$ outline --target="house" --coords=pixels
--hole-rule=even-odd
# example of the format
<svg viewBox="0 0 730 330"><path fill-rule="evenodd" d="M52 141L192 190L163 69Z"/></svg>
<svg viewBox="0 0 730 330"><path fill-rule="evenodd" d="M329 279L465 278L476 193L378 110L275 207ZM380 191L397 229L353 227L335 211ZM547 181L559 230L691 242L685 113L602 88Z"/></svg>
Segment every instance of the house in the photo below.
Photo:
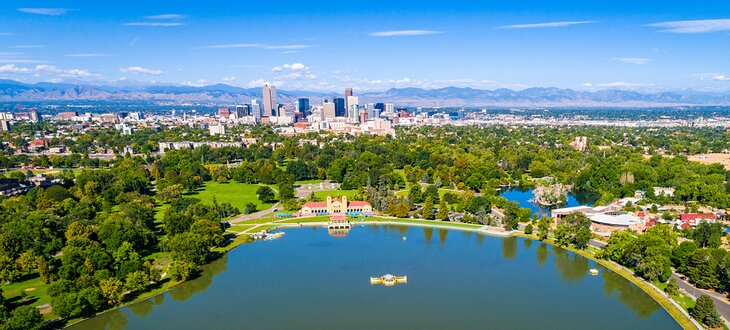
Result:
<svg viewBox="0 0 730 330"><path fill-rule="evenodd" d="M20 184L20 181L16 179L0 178L0 196L11 196L20 194L26 191L27 187L24 185Z"/></svg>
<svg viewBox="0 0 730 330"><path fill-rule="evenodd" d="M332 198L331 196L327 196L326 202L308 202L304 204L299 212L302 215L320 215L342 213L372 213L372 206L366 201L348 201L346 196L344 196L340 199Z"/></svg>
<svg viewBox="0 0 730 330"><path fill-rule="evenodd" d="M694 213L690 214L680 214L680 224L681 228L686 229L684 228L696 227L700 223L704 221L713 222L717 219L716 215L712 214L703 214Z"/></svg>

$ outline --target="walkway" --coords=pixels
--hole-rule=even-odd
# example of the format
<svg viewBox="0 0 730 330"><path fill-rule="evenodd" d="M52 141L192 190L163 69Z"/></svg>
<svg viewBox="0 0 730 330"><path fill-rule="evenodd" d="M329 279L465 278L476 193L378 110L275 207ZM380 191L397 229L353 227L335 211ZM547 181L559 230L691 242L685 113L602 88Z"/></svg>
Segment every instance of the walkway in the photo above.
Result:
<svg viewBox="0 0 730 330"><path fill-rule="evenodd" d="M713 299L715 304L716 308L723 318L727 326L730 327L729 319L730 321L730 303L727 299L725 295L715 292L696 288L686 280L682 279L681 275L673 272L672 277L677 283L679 288L696 299L703 294L708 296Z"/></svg>
<svg viewBox="0 0 730 330"><path fill-rule="evenodd" d="M230 220L227 221L232 224L233 224L249 220L257 219L275 212L279 206L279 203L277 203L268 209L248 214L242 215Z"/></svg>

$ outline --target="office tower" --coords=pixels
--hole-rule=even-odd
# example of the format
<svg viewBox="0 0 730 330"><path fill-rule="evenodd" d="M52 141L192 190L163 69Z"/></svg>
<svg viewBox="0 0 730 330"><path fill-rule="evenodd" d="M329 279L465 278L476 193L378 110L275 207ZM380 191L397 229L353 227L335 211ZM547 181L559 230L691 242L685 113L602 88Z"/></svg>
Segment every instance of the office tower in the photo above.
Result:
<svg viewBox="0 0 730 330"><path fill-rule="evenodd" d="M249 109L247 105L236 105L235 108L235 112L236 118L241 118L245 116L249 116Z"/></svg>
<svg viewBox="0 0 730 330"><path fill-rule="evenodd" d="M326 102L322 104L322 119L327 119L334 118L336 115L336 108L334 103Z"/></svg>
<svg viewBox="0 0 730 330"><path fill-rule="evenodd" d="M351 88L346 88L345 91L345 97L352 96L353 96L353 89Z"/></svg>
<svg viewBox="0 0 730 330"><path fill-rule="evenodd" d="M261 107L260 106L257 102L256 99L252 99L250 107L251 111L251 114L255 117L257 122L261 119L262 115Z"/></svg>
<svg viewBox="0 0 730 330"><path fill-rule="evenodd" d="M226 130L224 125L212 125L214 126L209 126L209 131L210 135L224 135L226 134Z"/></svg>
<svg viewBox="0 0 730 330"><path fill-rule="evenodd" d="M388 103L386 103L384 112L390 113L394 113L395 109L394 108L394 104Z"/></svg>
<svg viewBox="0 0 730 330"><path fill-rule="evenodd" d="M309 98L299 98L298 101L298 110L302 115L305 119L307 115L310 110L311 110Z"/></svg>
<svg viewBox="0 0 730 330"><path fill-rule="evenodd" d="M37 112L35 108L31 108L30 110L29 108L29 117L30 121L35 122L40 122L40 117Z"/></svg>
<svg viewBox="0 0 730 330"><path fill-rule="evenodd" d="M265 84L262 89L263 93L263 102L262 106L263 112L262 116L267 117L274 116L276 111L278 107L276 92L276 87Z"/></svg>
<svg viewBox="0 0 730 330"><path fill-rule="evenodd" d="M219 108L218 110L218 114L219 118L224 119L229 119L231 112L229 108Z"/></svg>
<svg viewBox="0 0 730 330"><path fill-rule="evenodd" d="M347 116L354 121L356 121L359 115L359 101L358 97L354 96L347 96L346 98L347 110Z"/></svg>
<svg viewBox="0 0 730 330"><path fill-rule="evenodd" d="M10 125L8 121L6 120L0 120L0 131L9 131L10 129Z"/></svg>
<svg viewBox="0 0 730 330"><path fill-rule="evenodd" d="M385 104L383 103L376 103L374 107L376 107L374 108L380 112L378 113L382 113L385 112Z"/></svg>
<svg viewBox="0 0 730 330"><path fill-rule="evenodd" d="M333 103L335 107L335 116L338 117L345 117L346 115L345 100L344 98L333 98Z"/></svg>

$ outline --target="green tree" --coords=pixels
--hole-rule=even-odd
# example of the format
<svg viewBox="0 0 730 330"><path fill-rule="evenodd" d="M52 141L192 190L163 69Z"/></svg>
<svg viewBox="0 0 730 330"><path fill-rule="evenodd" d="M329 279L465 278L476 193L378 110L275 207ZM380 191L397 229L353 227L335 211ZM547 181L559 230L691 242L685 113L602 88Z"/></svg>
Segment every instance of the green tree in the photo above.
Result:
<svg viewBox="0 0 730 330"><path fill-rule="evenodd" d="M528 235L529 235L533 233L533 226L532 224L528 224L525 226L524 233Z"/></svg>
<svg viewBox="0 0 730 330"><path fill-rule="evenodd" d="M21 306L17 308L11 313L11 317L5 321L5 322L0 328L11 330L36 330L41 329L44 323L43 318L38 309L33 306L29 306Z"/></svg>
<svg viewBox="0 0 730 330"><path fill-rule="evenodd" d="M544 240L548 237L550 229L550 225L551 221L548 217L544 216L543 215L538 222L538 236L540 240Z"/></svg>
<svg viewBox="0 0 730 330"><path fill-rule="evenodd" d="M274 192L270 187L266 186L262 186L257 189L256 193L260 202L265 203L272 203L276 201L276 197Z"/></svg>
<svg viewBox="0 0 730 330"><path fill-rule="evenodd" d="M691 311L691 315L697 320L712 328L719 327L722 323L720 316L715 307L713 300L709 296L702 294L696 301L695 307Z"/></svg>
<svg viewBox="0 0 730 330"><path fill-rule="evenodd" d="M697 226L695 230L693 235L694 239L700 247L706 248L704 247L716 248L720 246L721 242L721 238L724 231L724 227L722 223L717 222L713 223L702 221Z"/></svg>
<svg viewBox="0 0 730 330"><path fill-rule="evenodd" d="M99 281L99 287L101 294L106 300L109 305L113 306L119 303L123 300L124 294L124 283L120 280L116 278L110 278Z"/></svg>
<svg viewBox="0 0 730 330"><path fill-rule="evenodd" d="M674 278L670 278L670 279L666 286L664 291L669 295L672 296L679 294L679 288L677 283L675 279Z"/></svg>
<svg viewBox="0 0 730 330"><path fill-rule="evenodd" d="M448 206L445 200L441 199L440 203L439 201L438 211L436 215L437 220L448 221L449 219L449 211Z"/></svg>
<svg viewBox="0 0 730 330"><path fill-rule="evenodd" d="M434 216L433 207L433 199L431 196L427 196L425 200L421 213L422 218L431 220Z"/></svg>
<svg viewBox="0 0 730 330"><path fill-rule="evenodd" d="M411 201L415 203L422 203L424 200L421 186L417 184L413 184L410 188L408 196Z"/></svg>
<svg viewBox="0 0 730 330"><path fill-rule="evenodd" d="M191 278L195 275L196 271L196 265L192 263L187 261L175 260L171 264L169 269L170 275L173 279L179 281L183 281L187 280Z"/></svg>

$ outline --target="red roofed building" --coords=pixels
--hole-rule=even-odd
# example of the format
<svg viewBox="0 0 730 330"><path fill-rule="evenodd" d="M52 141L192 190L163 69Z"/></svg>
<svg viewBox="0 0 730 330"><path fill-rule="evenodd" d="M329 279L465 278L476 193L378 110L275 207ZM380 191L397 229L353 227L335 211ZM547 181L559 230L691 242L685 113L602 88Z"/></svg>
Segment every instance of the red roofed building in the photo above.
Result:
<svg viewBox="0 0 730 330"><path fill-rule="evenodd" d="M680 214L680 220L682 223L681 227L684 228L695 227L701 222L706 221L713 222L718 218L713 214Z"/></svg>
<svg viewBox="0 0 730 330"><path fill-rule="evenodd" d="M300 215L311 215L332 214L353 212L372 213L372 206L367 201L354 201L348 202L346 196L344 196L340 199L334 198L327 196L327 202L308 202L303 205L300 211Z"/></svg>

